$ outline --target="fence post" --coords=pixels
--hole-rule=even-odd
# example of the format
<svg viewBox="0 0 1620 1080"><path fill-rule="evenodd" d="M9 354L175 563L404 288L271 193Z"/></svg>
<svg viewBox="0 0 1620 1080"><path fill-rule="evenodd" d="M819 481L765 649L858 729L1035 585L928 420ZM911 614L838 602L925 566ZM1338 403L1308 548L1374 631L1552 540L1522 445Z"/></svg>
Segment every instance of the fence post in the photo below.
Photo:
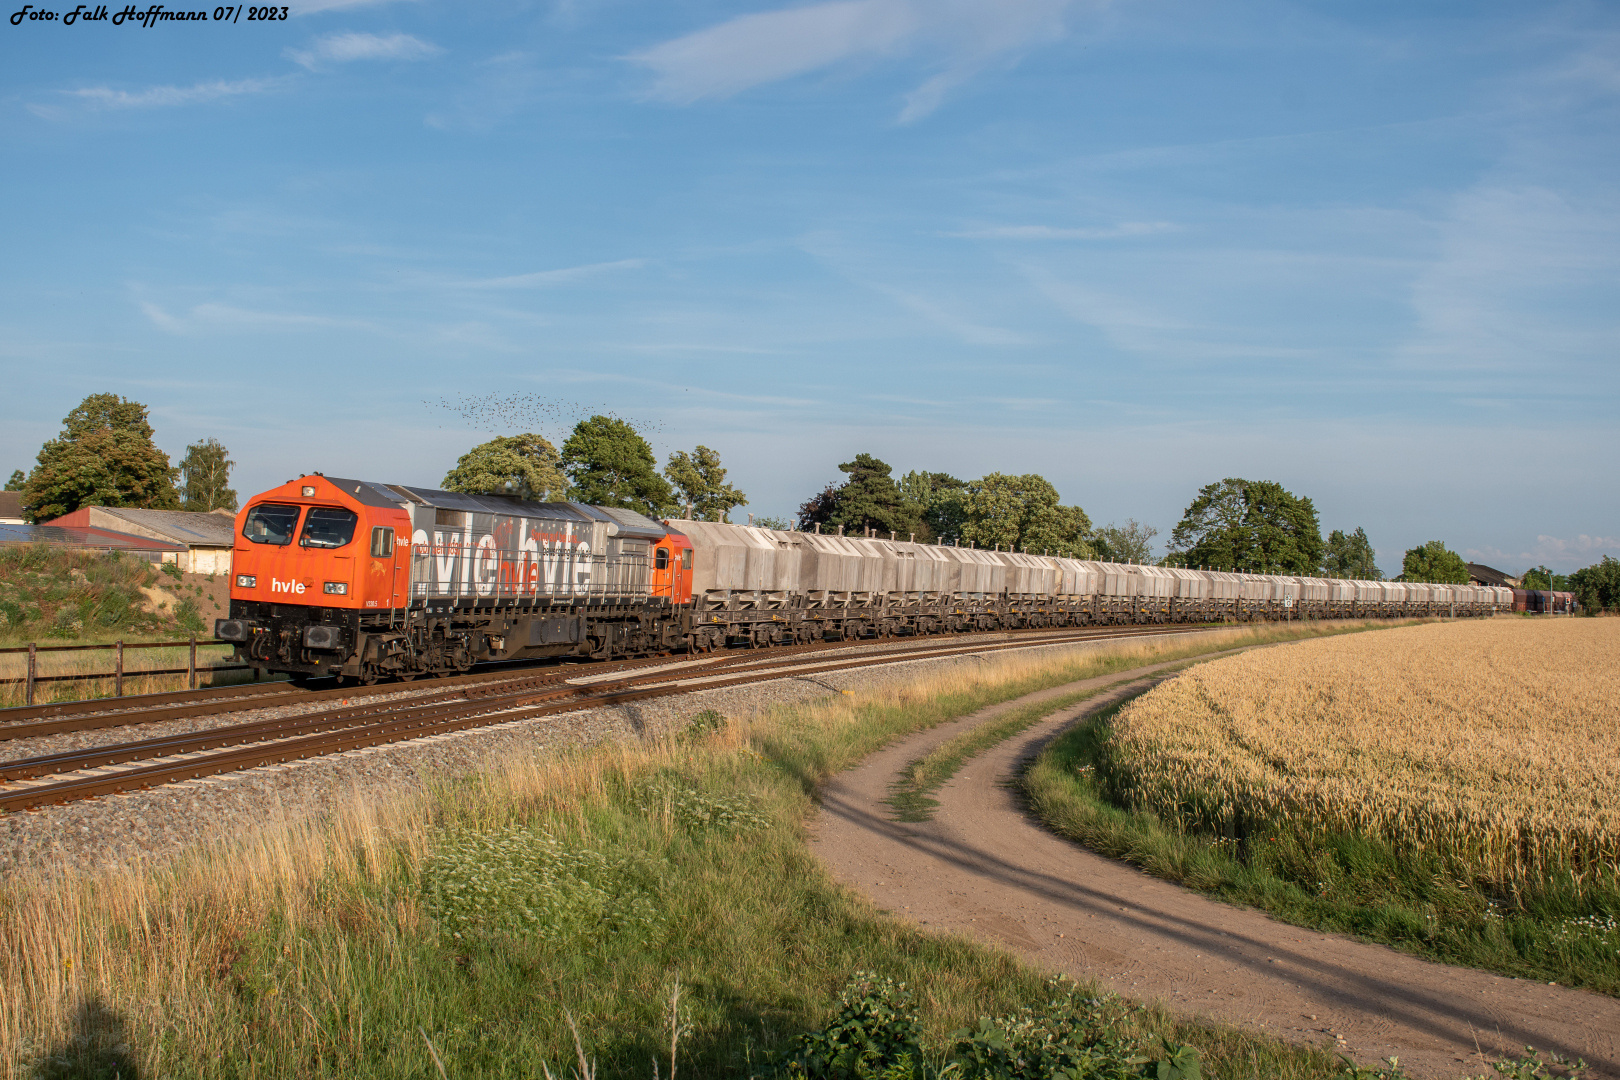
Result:
<svg viewBox="0 0 1620 1080"><path fill-rule="evenodd" d="M195 690L197 686L197 640L194 634L190 638L188 671L189 683L189 689Z"/></svg>
<svg viewBox="0 0 1620 1080"><path fill-rule="evenodd" d="M121 697L123 693L124 659L124 643L120 639L116 644L115 685L115 696Z"/></svg>
<svg viewBox="0 0 1620 1080"><path fill-rule="evenodd" d="M34 705L36 670L36 644L30 641L28 653L25 701L28 706Z"/></svg>

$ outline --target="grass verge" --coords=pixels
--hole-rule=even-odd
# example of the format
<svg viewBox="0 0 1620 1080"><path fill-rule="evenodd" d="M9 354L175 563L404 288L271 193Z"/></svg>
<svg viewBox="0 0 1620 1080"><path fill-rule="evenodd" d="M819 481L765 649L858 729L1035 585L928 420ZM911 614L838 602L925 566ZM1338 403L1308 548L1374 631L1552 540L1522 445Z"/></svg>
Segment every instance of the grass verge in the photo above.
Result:
<svg viewBox="0 0 1620 1080"><path fill-rule="evenodd" d="M932 796L970 759L1055 713L1138 680L1132 677L1104 686L1063 695L1015 709L992 721L979 724L942 744L926 755L909 763L901 772L886 801L895 811L895 819L904 822L930 821L940 802Z"/></svg>
<svg viewBox="0 0 1620 1080"><path fill-rule="evenodd" d="M1140 676L1112 684L1076 692L1020 707L951 739L904 767L888 801L899 821L913 822L929 820L939 802L931 796L971 758L1052 714L1121 686ZM1281 628L1253 633L1239 645L1198 642L1168 646L1157 653L1157 663L1208 656L1235 648L1342 634L1374 628L1374 624L1342 623L1325 628ZM1145 666L1138 656L1121 654L1098 656L1085 668L1090 674L1076 676L1075 680L1099 677ZM1184 664L1162 670L1178 670Z"/></svg>
<svg viewBox="0 0 1620 1080"><path fill-rule="evenodd" d="M1008 658L878 690L726 720L701 713L686 732L637 745L609 744L560 757L504 759L479 776L433 786L427 794L350 805L327 821L276 827L246 841L161 865L6 882L0 893L0 1073L6 1076L538 1077L576 1059L575 1036L600 1077L650 1077L678 1030L683 1075L773 1076L801 1037L836 1013L841 990L861 971L912 986L924 1045L937 1047L981 1016L1008 1016L1051 997L1046 979L1007 955L961 939L924 934L838 888L804 847L803 829L820 782L898 736L1032 691L1099 674L1098 665L1155 663L1172 650L1153 644L1039 658ZM1198 1047L1205 1077L1331 1077L1338 1060L1235 1031L1190 1025L1115 998L1087 1006L1117 1038L1152 1049L1167 1040ZM1272 637L1271 630L1223 632L1220 648ZM677 982L686 991L672 1017L667 1003Z"/></svg>
<svg viewBox="0 0 1620 1080"><path fill-rule="evenodd" d="M1477 881L1459 880L1436 856L1399 852L1373 838L1351 833L1303 837L1276 823L1243 839L1181 831L1151 813L1120 804L1110 798L1108 732L1118 705L1090 717L1053 742L1027 770L1021 782L1036 816L1055 832L1163 878L1234 903L1252 905L1295 925L1351 934L1443 962L1620 994L1620 893L1603 881L1550 881L1537 890L1506 894Z"/></svg>

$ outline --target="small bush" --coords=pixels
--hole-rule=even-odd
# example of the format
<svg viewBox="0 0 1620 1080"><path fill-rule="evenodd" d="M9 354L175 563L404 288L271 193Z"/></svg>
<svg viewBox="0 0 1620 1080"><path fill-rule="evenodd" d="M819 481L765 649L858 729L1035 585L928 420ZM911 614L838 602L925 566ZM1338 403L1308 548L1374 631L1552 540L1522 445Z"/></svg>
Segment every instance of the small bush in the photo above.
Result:
<svg viewBox="0 0 1620 1080"><path fill-rule="evenodd" d="M921 1030L913 997L905 984L867 972L858 972L839 994L837 1015L821 1029L800 1035L787 1065L787 1075L812 1080L921 1080L928 1076L921 1041Z"/></svg>
<svg viewBox="0 0 1620 1080"><path fill-rule="evenodd" d="M663 778L647 785L640 791L637 806L644 812L650 814L667 813L686 831L695 833L709 831L735 833L763 827L769 823L769 817L758 808L757 799L747 794L717 794L700 790L675 779Z"/></svg>
<svg viewBox="0 0 1620 1080"><path fill-rule="evenodd" d="M58 612L47 632L50 637L66 639L76 638L83 629L83 624L78 608L73 606L64 606Z"/></svg>
<svg viewBox="0 0 1620 1080"><path fill-rule="evenodd" d="M1086 996L1062 975L1047 983L1048 1001L999 1018L981 1017L976 1027L955 1031L943 1053L929 1053L922 1043L917 1010L906 984L860 971L840 994L837 1014L824 1028L800 1036L786 1067L788 1076L817 1080L1095 1080L1201 1080L1200 1056L1194 1047L1163 1042L1158 1052L1148 1052L1119 1034L1117 1010L1104 1000Z"/></svg>
<svg viewBox="0 0 1620 1080"><path fill-rule="evenodd" d="M189 597L181 600L174 607L173 614L176 625L181 629L193 632L202 632L206 631L206 625L198 609L195 601Z"/></svg>
<svg viewBox="0 0 1620 1080"><path fill-rule="evenodd" d="M690 718L685 729L679 735L681 741L690 742L699 740L723 729L727 723L727 718L716 710L708 709L700 712Z"/></svg>
<svg viewBox="0 0 1620 1080"><path fill-rule="evenodd" d="M513 826L494 831L464 835L441 846L424 867L421 884L425 907L448 937L459 939L473 934L533 937L557 944L596 940L612 934L649 939L661 926L661 914L654 900L657 879L656 868L627 857L567 847L559 838L543 830L526 826Z"/></svg>

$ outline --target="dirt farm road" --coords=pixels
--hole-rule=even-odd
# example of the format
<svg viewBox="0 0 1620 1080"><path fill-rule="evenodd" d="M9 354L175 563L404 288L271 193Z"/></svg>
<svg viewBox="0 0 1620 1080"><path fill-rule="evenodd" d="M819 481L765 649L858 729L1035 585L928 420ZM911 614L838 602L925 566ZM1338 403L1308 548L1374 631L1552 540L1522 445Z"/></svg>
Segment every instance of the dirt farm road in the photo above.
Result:
<svg viewBox="0 0 1620 1080"><path fill-rule="evenodd" d="M1487 1061L1519 1052L1526 1045L1587 1060L1591 1076L1620 1080L1620 1001L1599 994L1432 963L1386 947L1290 926L1257 911L1220 903L1090 852L1040 828L1027 817L1010 782L1018 767L1073 721L1151 683L1152 668L1143 668L1143 680L1064 710L968 762L940 792L933 821L898 823L885 799L901 768L963 731L1019 705L1121 680L1118 674L1033 694L910 737L872 756L828 784L812 832L812 848L841 882L868 896L877 906L936 931L966 934L1012 951L1041 968L1097 982L1126 997L1160 1001L1166 1009L1341 1052L1367 1066L1394 1055L1412 1076L1441 1078L1491 1073Z"/></svg>

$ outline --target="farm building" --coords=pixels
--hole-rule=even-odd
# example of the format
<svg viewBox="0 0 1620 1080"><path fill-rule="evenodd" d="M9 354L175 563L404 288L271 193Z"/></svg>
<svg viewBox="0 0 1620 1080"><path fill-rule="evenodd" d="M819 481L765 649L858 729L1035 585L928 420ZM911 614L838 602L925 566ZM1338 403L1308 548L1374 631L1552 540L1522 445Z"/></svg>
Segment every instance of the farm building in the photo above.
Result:
<svg viewBox="0 0 1620 1080"><path fill-rule="evenodd" d="M1516 588L1519 584L1519 580L1511 577L1500 571L1483 564L1468 563L1467 567L1470 577L1470 583L1476 585L1512 588Z"/></svg>
<svg viewBox="0 0 1620 1080"><path fill-rule="evenodd" d="M0 547L29 544L42 544L81 550L116 552L135 556L151 562L177 562L186 552L184 545L109 529L20 524L0 522Z"/></svg>
<svg viewBox="0 0 1620 1080"><path fill-rule="evenodd" d="M234 534L234 514L223 510L210 513L90 506L41 524L54 526L112 530L178 545L179 550L164 556L163 562L177 562L183 572L203 574L230 574Z"/></svg>

